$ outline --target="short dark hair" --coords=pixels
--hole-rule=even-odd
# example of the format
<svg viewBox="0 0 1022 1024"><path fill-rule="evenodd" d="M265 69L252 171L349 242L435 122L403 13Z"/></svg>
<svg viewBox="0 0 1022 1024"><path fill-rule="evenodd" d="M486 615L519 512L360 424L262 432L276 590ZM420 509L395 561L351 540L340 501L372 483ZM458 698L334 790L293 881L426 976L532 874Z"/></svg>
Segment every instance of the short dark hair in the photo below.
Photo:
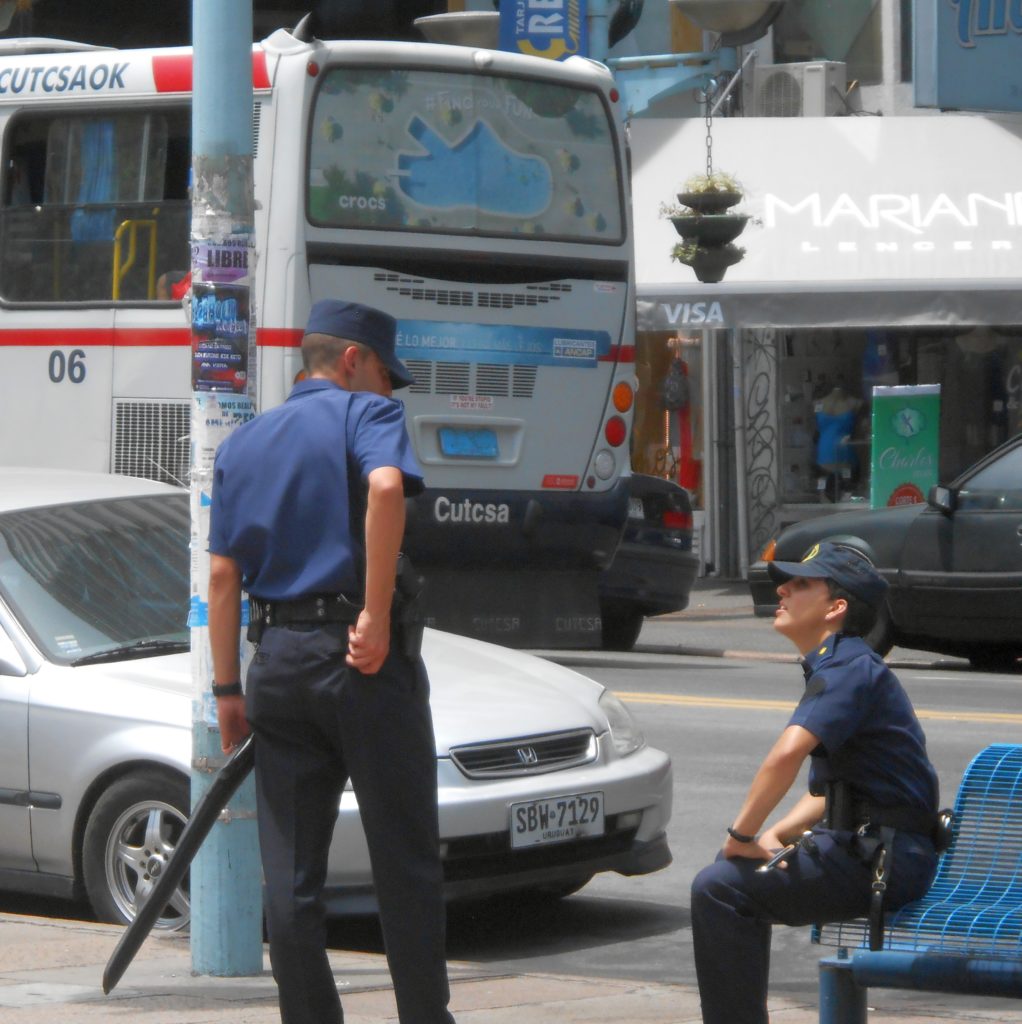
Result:
<svg viewBox="0 0 1022 1024"><path fill-rule="evenodd" d="M864 637L872 630L876 623L879 611L829 578L824 579L831 599L842 599L846 601L847 607L842 627L841 632L855 636Z"/></svg>
<svg viewBox="0 0 1022 1024"><path fill-rule="evenodd" d="M301 348L303 365L307 373L331 369L342 354L350 347L354 346L364 353L369 350L366 346L354 341L320 333L311 333L303 336Z"/></svg>

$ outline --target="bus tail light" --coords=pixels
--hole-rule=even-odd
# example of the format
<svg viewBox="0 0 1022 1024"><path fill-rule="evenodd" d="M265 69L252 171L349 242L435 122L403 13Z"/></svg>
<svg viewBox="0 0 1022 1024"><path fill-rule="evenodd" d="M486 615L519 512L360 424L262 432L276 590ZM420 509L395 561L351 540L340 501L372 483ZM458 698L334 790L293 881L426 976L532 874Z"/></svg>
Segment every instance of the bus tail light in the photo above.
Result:
<svg viewBox="0 0 1022 1024"><path fill-rule="evenodd" d="M691 530L693 527L693 519L692 514L669 509L663 513L662 520L662 524L666 529Z"/></svg>
<svg viewBox="0 0 1022 1024"><path fill-rule="evenodd" d="M634 399L634 394L630 385L625 381L619 381L615 386L613 390L612 397L614 408L621 413L626 413L631 409Z"/></svg>
<svg viewBox="0 0 1022 1024"><path fill-rule="evenodd" d="M614 447L618 447L623 444L627 436L627 428L624 420L618 416L612 416L606 423L604 432L607 443Z"/></svg>

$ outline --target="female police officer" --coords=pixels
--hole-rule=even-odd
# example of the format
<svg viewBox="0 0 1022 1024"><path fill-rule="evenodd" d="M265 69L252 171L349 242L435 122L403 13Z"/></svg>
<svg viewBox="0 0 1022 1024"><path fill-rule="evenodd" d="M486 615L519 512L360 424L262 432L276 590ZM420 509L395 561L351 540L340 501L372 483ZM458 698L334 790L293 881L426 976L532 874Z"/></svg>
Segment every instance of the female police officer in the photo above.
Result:
<svg viewBox="0 0 1022 1024"><path fill-rule="evenodd" d="M773 626L801 651L806 682L804 694L786 727L757 772L717 860L693 879L691 909L695 958L704 1024L766 1024L771 924L803 925L861 917L871 911L871 889L882 840L886 860L884 906L891 909L924 895L932 879L937 861L931 837L937 809L937 779L926 753L925 738L900 682L860 637L872 626L887 585L862 552L828 541L815 546L800 563L770 563L780 601ZM806 757L811 757L809 792L786 814L757 835L794 782ZM795 842L810 828L811 832L776 869L757 871L778 848Z"/></svg>
<svg viewBox="0 0 1022 1024"><path fill-rule="evenodd" d="M421 491L423 476L411 450L402 407L388 396L413 380L395 354L395 320L364 305L327 300L313 306L301 347L308 378L296 385L286 402L239 427L217 450L211 510L209 620L219 724L225 751L254 729L257 802L271 960L284 1024L341 1024L341 1006L325 950L323 891L330 843L343 789L350 776L368 842L385 943L401 1024L452 1024L444 949L444 912L438 838L435 744L428 702L428 684L421 659L391 623L397 559L405 522L404 494ZM243 698L239 680L238 641L241 586L248 590L259 642Z"/></svg>

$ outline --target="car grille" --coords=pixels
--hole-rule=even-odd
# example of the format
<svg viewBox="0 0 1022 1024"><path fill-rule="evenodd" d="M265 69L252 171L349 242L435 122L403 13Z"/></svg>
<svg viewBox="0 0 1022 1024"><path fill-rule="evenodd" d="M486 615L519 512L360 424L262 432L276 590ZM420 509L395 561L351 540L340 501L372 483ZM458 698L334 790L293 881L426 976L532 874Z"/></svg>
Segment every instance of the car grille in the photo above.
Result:
<svg viewBox="0 0 1022 1024"><path fill-rule="evenodd" d="M471 779L521 776L556 771L592 762L597 756L596 736L590 728L566 732L533 736L482 744L478 744L452 748L449 755L462 773Z"/></svg>

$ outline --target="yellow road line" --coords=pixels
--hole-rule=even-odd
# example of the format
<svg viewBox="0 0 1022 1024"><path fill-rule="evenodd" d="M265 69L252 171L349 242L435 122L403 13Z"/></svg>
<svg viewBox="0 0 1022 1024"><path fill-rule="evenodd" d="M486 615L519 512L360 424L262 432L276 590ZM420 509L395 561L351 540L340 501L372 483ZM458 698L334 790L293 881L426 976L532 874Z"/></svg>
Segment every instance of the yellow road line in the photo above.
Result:
<svg viewBox="0 0 1022 1024"><path fill-rule="evenodd" d="M727 708L751 710L773 710L789 712L794 709L795 703L789 701L709 697L635 692L615 691L617 696L627 702L641 704L653 704L716 708ZM946 711L916 708L916 714L920 719L985 723L1012 723L1022 725L1022 714L1002 712L958 711Z"/></svg>

